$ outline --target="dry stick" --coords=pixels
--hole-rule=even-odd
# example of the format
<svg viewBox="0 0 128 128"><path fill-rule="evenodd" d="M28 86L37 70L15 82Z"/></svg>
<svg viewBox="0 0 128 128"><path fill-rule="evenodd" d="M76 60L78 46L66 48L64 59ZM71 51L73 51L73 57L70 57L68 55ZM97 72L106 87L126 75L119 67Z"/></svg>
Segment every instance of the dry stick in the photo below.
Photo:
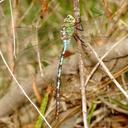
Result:
<svg viewBox="0 0 128 128"><path fill-rule="evenodd" d="M106 105L111 109L116 110L116 111L124 114L128 114L128 111L125 109L121 108L116 105L111 103L108 101L106 101L108 100L104 98L106 97L101 96L103 97L100 96L99 98L101 101L102 102Z"/></svg>
<svg viewBox="0 0 128 128"><path fill-rule="evenodd" d="M82 99L82 108L83 118L84 126L85 128L89 128L87 120L87 107L86 96L85 92L84 79L84 64L82 58L81 52L78 53L79 57L79 64L80 78L81 91ZM80 23L80 13L79 4L79 0L73 0L74 8L74 14L76 21L76 23ZM77 40L78 48L80 51L82 50L82 46L80 40ZM75 26L79 28L80 26L80 24L78 24Z"/></svg>
<svg viewBox="0 0 128 128"><path fill-rule="evenodd" d="M37 46L36 50L37 56L39 66L40 74L41 72L41 77L45 76L44 75L42 66L41 62L41 58L39 50L39 45L38 41L39 43L38 38L38 31L39 19L36 24L35 26L34 24L36 31L36 35L35 39L36 37L35 42ZM20 19L18 23L19 25L25 17L26 15L27 17L27 15L33 6L35 1L36 0L32 0L32 1L29 7L22 17Z"/></svg>
<svg viewBox="0 0 128 128"><path fill-rule="evenodd" d="M15 28L14 17L12 8L12 4L11 0L9 0L10 9L11 15L12 27L12 31L13 35L12 33L13 39L13 52L15 59L16 57L16 41Z"/></svg>
<svg viewBox="0 0 128 128"><path fill-rule="evenodd" d="M122 14L126 12L128 9L128 0L124 0L121 6L117 11L117 13L116 11L112 18L112 20L109 25L109 28L106 34L107 37L111 35L115 29L116 25L120 18Z"/></svg>
<svg viewBox="0 0 128 128"><path fill-rule="evenodd" d="M27 9L23 15L23 17L22 15L17 24L17 26L20 25L20 24L28 14L34 5L35 0L32 0L31 4L30 5Z"/></svg>
<svg viewBox="0 0 128 128"><path fill-rule="evenodd" d="M128 94L121 86L116 80L110 72L109 70L103 62L96 52L90 44L86 42L86 43L95 55L100 64L103 68L110 78L115 84L117 87L123 94L126 98L128 101Z"/></svg>
<svg viewBox="0 0 128 128"><path fill-rule="evenodd" d="M122 74L128 71L128 64L127 66L117 72L118 73L113 74L114 78L116 78L120 76ZM104 81L102 81L101 84L103 84L105 86L109 84L110 82L111 84L111 80L106 79L108 80Z"/></svg>
<svg viewBox="0 0 128 128"><path fill-rule="evenodd" d="M49 128L52 128L46 119L42 114L38 108L29 97L26 93L22 86L18 81L11 70L7 63L7 62L4 57L1 50L0 51L0 55L3 61L9 72L13 78L14 80L17 84L19 88L20 88L24 95L29 101L37 111L40 115L44 121L45 121Z"/></svg>
<svg viewBox="0 0 128 128"><path fill-rule="evenodd" d="M127 35L122 38L111 47L100 59L103 60L115 47L125 39L128 35ZM86 79L84 86L86 87L88 83L88 81L89 81L93 74L96 70L100 64L100 62L98 62L92 70L89 75Z"/></svg>
<svg viewBox="0 0 128 128"><path fill-rule="evenodd" d="M79 63L80 77L81 90L82 100L82 107L83 117L84 127L87 128L88 128L87 117L87 109L86 105L87 107L86 96L84 82L84 64L82 58L81 52L79 52L78 51L79 59ZM77 39L78 49L81 51L82 49L81 42L78 40Z"/></svg>
<svg viewBox="0 0 128 128"><path fill-rule="evenodd" d="M39 49L40 51L39 47L38 34L38 20L37 23L35 27L36 31L36 40L37 48L36 49L38 62L41 75L41 77L44 77L44 72L42 67L41 60L40 52Z"/></svg>

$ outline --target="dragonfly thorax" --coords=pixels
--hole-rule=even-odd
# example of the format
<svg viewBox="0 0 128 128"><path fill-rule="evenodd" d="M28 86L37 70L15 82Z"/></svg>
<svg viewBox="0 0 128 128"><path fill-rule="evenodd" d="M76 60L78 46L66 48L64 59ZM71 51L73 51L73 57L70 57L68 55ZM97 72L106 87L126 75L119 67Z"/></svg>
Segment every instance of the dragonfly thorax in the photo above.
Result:
<svg viewBox="0 0 128 128"><path fill-rule="evenodd" d="M74 32L74 26L63 26L61 30L61 38L62 40L67 39L71 39L72 36Z"/></svg>
<svg viewBox="0 0 128 128"><path fill-rule="evenodd" d="M75 18L71 15L66 15L68 16L64 19L64 23L61 30L61 38L62 40L67 39L69 40L72 36L74 32Z"/></svg>

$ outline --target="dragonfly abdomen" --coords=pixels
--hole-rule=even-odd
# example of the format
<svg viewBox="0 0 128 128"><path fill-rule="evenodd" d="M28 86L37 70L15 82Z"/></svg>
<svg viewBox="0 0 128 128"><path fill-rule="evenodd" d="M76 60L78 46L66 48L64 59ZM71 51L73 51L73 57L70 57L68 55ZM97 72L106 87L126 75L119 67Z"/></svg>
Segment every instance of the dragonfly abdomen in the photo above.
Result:
<svg viewBox="0 0 128 128"><path fill-rule="evenodd" d="M56 90L56 115L59 115L60 107L60 91L61 81L62 67L64 59L64 56L67 49L68 45L70 42L70 40L65 40L67 39L63 40L64 46L64 47L61 54L59 63L57 77Z"/></svg>

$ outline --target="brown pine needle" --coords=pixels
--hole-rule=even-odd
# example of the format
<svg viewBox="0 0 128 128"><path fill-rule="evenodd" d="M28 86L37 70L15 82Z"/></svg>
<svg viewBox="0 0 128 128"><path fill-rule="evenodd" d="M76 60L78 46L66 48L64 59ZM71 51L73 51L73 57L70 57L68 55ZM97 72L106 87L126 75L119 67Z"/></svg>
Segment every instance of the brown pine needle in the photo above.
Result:
<svg viewBox="0 0 128 128"><path fill-rule="evenodd" d="M35 78L34 76L32 82L32 87L37 100L39 104L41 104L42 98L40 93L36 85Z"/></svg>

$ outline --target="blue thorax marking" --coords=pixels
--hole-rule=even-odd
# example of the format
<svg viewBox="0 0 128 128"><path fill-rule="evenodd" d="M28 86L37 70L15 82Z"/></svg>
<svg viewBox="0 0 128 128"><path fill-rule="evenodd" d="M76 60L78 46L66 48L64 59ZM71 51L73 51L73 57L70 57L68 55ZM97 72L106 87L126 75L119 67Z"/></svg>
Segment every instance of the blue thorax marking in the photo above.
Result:
<svg viewBox="0 0 128 128"><path fill-rule="evenodd" d="M65 39L63 40L64 46L64 51L66 51L68 46L70 42L70 40L69 39Z"/></svg>

